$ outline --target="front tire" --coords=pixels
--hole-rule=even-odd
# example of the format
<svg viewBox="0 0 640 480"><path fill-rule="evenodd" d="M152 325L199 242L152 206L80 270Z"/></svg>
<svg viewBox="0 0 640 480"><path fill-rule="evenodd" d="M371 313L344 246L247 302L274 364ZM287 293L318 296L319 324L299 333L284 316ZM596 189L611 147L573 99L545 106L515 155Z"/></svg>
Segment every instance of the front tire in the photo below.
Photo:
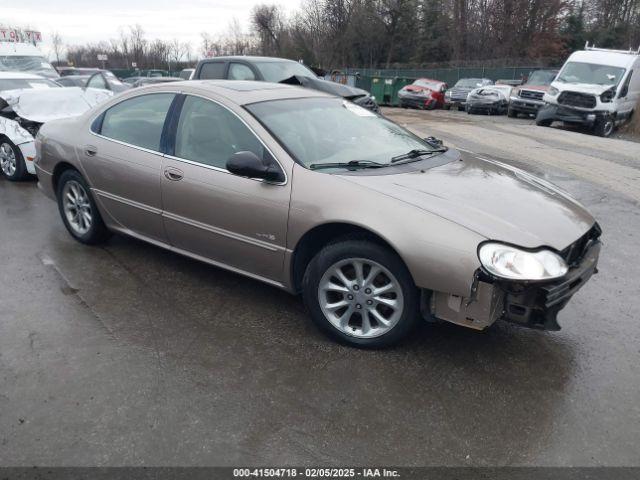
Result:
<svg viewBox="0 0 640 480"><path fill-rule="evenodd" d="M537 126L550 127L553 121L548 119L544 119L542 120L536 120L536 124Z"/></svg>
<svg viewBox="0 0 640 480"><path fill-rule="evenodd" d="M10 181L20 181L27 178L28 174L23 156L19 148L12 142L3 137L0 141L0 169L6 178Z"/></svg>
<svg viewBox="0 0 640 480"><path fill-rule="evenodd" d="M615 122L612 116L607 115L607 116L597 119L594 126L594 133L597 135L605 138L611 136L615 128Z"/></svg>
<svg viewBox="0 0 640 480"><path fill-rule="evenodd" d="M323 332L343 343L360 348L378 348L391 345L403 339L419 321L419 293L408 270L401 259L389 249L367 240L347 240L327 245L312 260L308 266L303 279L303 299L313 321Z"/></svg>
<svg viewBox="0 0 640 480"><path fill-rule="evenodd" d="M508 108L507 111L507 116L510 118L517 118L518 116L518 112L510 108Z"/></svg>
<svg viewBox="0 0 640 480"><path fill-rule="evenodd" d="M75 170L68 170L62 173L58 182L57 196L59 211L65 226L70 234L78 241L85 244L96 244L104 242L110 235L101 217L100 213L92 196L88 185L80 173Z"/></svg>

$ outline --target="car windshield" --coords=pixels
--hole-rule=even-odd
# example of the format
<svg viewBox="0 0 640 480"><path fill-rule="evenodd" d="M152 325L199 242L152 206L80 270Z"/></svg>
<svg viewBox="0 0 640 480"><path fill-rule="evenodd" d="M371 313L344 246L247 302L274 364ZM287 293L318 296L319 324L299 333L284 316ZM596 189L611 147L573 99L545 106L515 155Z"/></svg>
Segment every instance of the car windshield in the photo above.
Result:
<svg viewBox="0 0 640 480"><path fill-rule="evenodd" d="M0 79L0 91L19 89L36 89L57 88L60 86L55 83L49 80L45 79L26 79L14 78L12 79Z"/></svg>
<svg viewBox="0 0 640 480"><path fill-rule="evenodd" d="M483 80L478 78L469 78L467 79L460 79L455 85L455 87L466 88L475 88L483 86Z"/></svg>
<svg viewBox="0 0 640 480"><path fill-rule="evenodd" d="M415 85L431 89L432 90L439 91L441 87L442 84L437 82L433 82L428 80L419 79L414 82L414 86Z"/></svg>
<svg viewBox="0 0 640 480"><path fill-rule="evenodd" d="M246 107L278 140L300 163L307 167L330 163L373 162L389 165L393 157L405 154L413 150L436 151L432 146L403 128L388 120L350 102L335 98L305 98L260 102Z"/></svg>
<svg viewBox="0 0 640 480"><path fill-rule="evenodd" d="M265 81L277 83L294 76L310 77L315 78L316 76L312 71L302 64L292 61L259 61L254 63L261 73Z"/></svg>
<svg viewBox="0 0 640 480"><path fill-rule="evenodd" d="M568 62L557 77L557 81L567 83L578 83L604 85L617 85L622 78L625 72L625 68L611 66L577 62Z"/></svg>
<svg viewBox="0 0 640 480"><path fill-rule="evenodd" d="M0 56L0 71L10 71L31 72L40 73L46 76L58 76L57 72L45 58L40 56L20 56L9 55L7 56Z"/></svg>
<svg viewBox="0 0 640 480"><path fill-rule="evenodd" d="M557 72L551 71L545 71L539 70L532 73L528 79L527 84L537 86L543 86L550 85L553 80L555 79Z"/></svg>

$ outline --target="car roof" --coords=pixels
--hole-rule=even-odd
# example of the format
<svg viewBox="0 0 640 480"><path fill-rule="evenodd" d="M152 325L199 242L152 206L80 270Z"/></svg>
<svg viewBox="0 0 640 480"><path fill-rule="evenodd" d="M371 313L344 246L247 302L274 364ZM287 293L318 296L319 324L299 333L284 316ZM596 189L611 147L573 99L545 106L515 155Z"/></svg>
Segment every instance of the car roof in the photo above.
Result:
<svg viewBox="0 0 640 480"><path fill-rule="evenodd" d="M419 77L421 78L417 78L414 82L419 81L424 81L434 83L438 83L442 84L445 83L444 81L433 79L425 77Z"/></svg>
<svg viewBox="0 0 640 480"><path fill-rule="evenodd" d="M571 54L567 62L572 61L594 64L625 68L629 68L633 66L636 61L640 60L640 56L634 52L626 53L609 51L595 50L588 50L584 51L577 51Z"/></svg>
<svg viewBox="0 0 640 480"><path fill-rule="evenodd" d="M28 73L18 72L12 72L0 71L0 79L29 79L33 80L38 79L42 80L44 77L37 75Z"/></svg>
<svg viewBox="0 0 640 480"><path fill-rule="evenodd" d="M258 61L263 62L290 62L299 63L289 59L276 57L256 56L240 56L225 56L203 59L199 61L204 62L211 62L221 60L227 61L228 60L242 60L250 62L254 62Z"/></svg>
<svg viewBox="0 0 640 480"><path fill-rule="evenodd" d="M333 98L333 96L316 90L290 85L260 81L222 80L185 80L178 82L168 82L142 87L136 90L141 93L155 91L171 91L224 97L236 105L246 105L265 101L285 99L317 97Z"/></svg>

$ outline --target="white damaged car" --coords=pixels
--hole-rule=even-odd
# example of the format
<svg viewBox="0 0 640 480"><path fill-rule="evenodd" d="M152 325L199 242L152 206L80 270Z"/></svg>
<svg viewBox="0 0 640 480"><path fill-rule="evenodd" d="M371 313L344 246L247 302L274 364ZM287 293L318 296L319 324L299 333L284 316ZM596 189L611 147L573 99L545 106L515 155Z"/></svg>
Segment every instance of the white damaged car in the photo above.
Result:
<svg viewBox="0 0 640 480"><path fill-rule="evenodd" d="M17 181L26 178L28 174L36 174L33 162L35 155L34 139L41 126L47 121L80 115L95 105L111 97L113 93L106 90L73 88L63 88L52 81L36 75L17 72L0 72L0 171L8 180Z"/></svg>

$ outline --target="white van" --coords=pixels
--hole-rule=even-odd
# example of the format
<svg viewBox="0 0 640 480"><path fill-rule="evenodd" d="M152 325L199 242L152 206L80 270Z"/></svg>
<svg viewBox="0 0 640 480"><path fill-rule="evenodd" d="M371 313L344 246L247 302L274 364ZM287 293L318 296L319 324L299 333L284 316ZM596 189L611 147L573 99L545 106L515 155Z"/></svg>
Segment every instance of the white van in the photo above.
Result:
<svg viewBox="0 0 640 480"><path fill-rule="evenodd" d="M595 48L587 43L585 50L573 52L565 63L543 98L545 104L537 114L536 123L541 126L549 126L554 121L561 121L565 123L583 125L593 129L594 133L605 137L611 135L616 126L629 119L637 106L640 99L640 51L626 51Z"/></svg>
<svg viewBox="0 0 640 480"><path fill-rule="evenodd" d="M34 45L27 43L4 41L0 41L0 72L18 72L36 74L48 78L58 78L59 76L54 68L43 55L41 51Z"/></svg>

